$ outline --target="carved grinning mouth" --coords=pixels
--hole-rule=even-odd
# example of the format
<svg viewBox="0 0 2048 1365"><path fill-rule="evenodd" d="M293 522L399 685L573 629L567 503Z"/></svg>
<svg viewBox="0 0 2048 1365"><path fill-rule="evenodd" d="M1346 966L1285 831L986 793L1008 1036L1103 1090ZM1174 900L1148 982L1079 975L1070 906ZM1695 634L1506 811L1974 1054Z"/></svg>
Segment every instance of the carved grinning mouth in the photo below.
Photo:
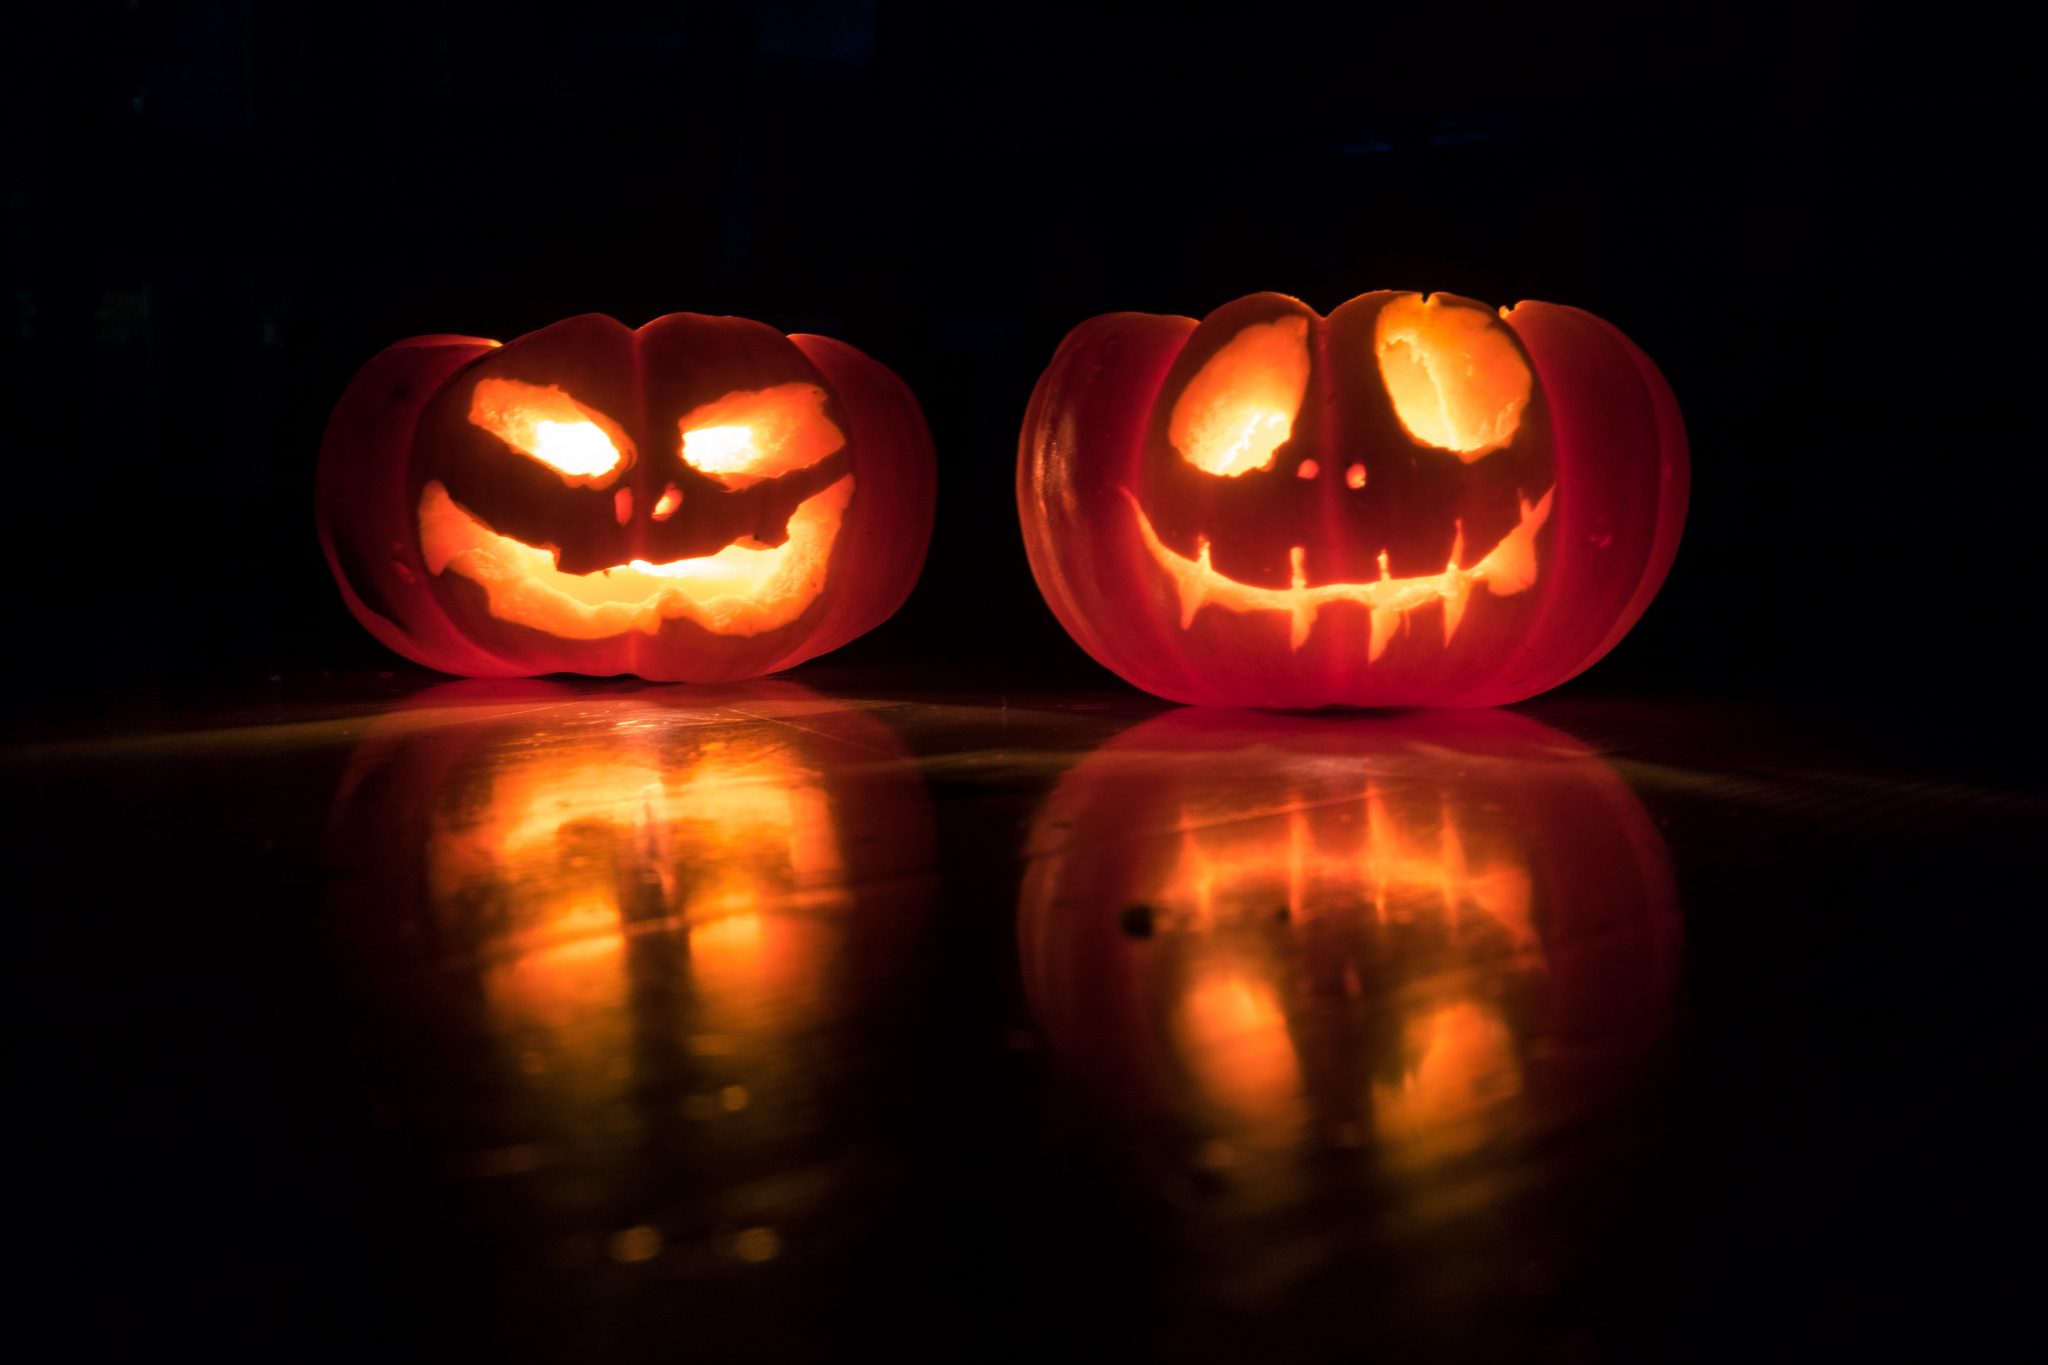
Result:
<svg viewBox="0 0 2048 1365"><path fill-rule="evenodd" d="M1125 487L1145 543L1157 565L1174 581L1180 599L1182 628L1187 629L1204 606L1215 606L1238 613L1267 610L1289 614L1291 649L1299 650L1309 637L1322 606L1343 602L1363 604L1372 612L1369 660L1377 660L1408 612L1433 603L1442 603L1444 640L1447 645L1458 628L1475 586L1482 585L1499 597L1519 593L1533 584L1539 572L1533 541L1550 514L1554 487L1533 504L1522 499L1520 521L1478 564L1462 568L1463 535L1461 526L1447 569L1435 574L1395 579L1388 573L1386 552L1380 554L1381 579L1361 583L1339 582L1309 586L1305 571L1305 546L1291 549L1292 584L1282 589L1245 584L1213 569L1208 538L1198 538L1196 557L1186 557L1162 543L1138 498Z"/></svg>
<svg viewBox="0 0 2048 1365"><path fill-rule="evenodd" d="M802 614L822 591L834 542L854 485L850 473L799 504L788 520L786 543L773 547L732 544L711 555L654 563L639 560L588 574L568 574L556 567L555 552L504 536L455 502L439 480L425 485L419 507L422 552L428 569L435 574L451 571L483 587L492 616L566 639L597 639L636 630L655 635L666 621L683 617L716 634L749 637L784 626Z"/></svg>

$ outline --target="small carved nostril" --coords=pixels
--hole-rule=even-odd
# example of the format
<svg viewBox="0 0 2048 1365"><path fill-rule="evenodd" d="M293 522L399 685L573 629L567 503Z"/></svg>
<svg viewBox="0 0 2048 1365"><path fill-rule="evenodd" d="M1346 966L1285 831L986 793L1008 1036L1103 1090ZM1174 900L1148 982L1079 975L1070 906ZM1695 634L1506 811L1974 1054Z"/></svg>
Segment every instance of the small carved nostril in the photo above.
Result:
<svg viewBox="0 0 2048 1365"><path fill-rule="evenodd" d="M631 520L633 507L633 495L630 487L621 487L615 492L614 499L615 518L619 525L624 526Z"/></svg>
<svg viewBox="0 0 2048 1365"><path fill-rule="evenodd" d="M669 483L651 511L652 519L657 522L665 521L676 511L682 500L681 492L674 483Z"/></svg>
<svg viewBox="0 0 2048 1365"><path fill-rule="evenodd" d="M1355 490L1365 487L1367 482L1367 471L1361 463L1354 463L1346 470L1345 481L1348 487Z"/></svg>
<svg viewBox="0 0 2048 1365"><path fill-rule="evenodd" d="M1319 470L1319 465L1317 461L1311 458L1302 460L1297 468L1297 477L1306 480L1311 480L1318 476Z"/></svg>

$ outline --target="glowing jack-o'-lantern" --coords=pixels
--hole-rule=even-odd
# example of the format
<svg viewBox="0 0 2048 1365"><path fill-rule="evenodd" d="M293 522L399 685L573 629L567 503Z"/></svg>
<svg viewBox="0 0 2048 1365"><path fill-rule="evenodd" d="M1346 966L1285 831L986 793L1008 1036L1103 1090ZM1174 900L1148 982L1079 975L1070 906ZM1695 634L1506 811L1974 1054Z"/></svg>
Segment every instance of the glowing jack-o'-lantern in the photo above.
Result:
<svg viewBox="0 0 2048 1365"><path fill-rule="evenodd" d="M1171 1131L1204 1165L1240 1164L1265 1154L1261 1177L1284 1182L1300 1150L1362 1150L1381 1170L1422 1171L1512 1135L1544 1130L1621 1081L1667 1025L1674 992L1679 920L1667 854L1646 814L1608 766L1567 736L1508 712L1441 712L1379 720L1321 721L1237 712L1178 712L1141 724L1088 757L1059 785L1034 824L1018 925L1028 999L1056 1054L1121 1112Z"/></svg>
<svg viewBox="0 0 2048 1365"><path fill-rule="evenodd" d="M1021 435L1018 496L1026 544L1039 587L1067 631L1097 660L1141 688L1183 702L1261 707L1497 705L1529 697L1573 676L1612 648L1640 615L1668 572L1683 520L1690 467L1677 407L1655 366L1613 327L1579 310L1534 302L1495 312L1461 297L1380 292L1354 298L1326 318L1277 293L1240 298L1202 320L1127 313L1095 318L1070 333L1037 386Z"/></svg>
<svg viewBox="0 0 2048 1365"><path fill-rule="evenodd" d="M632 673L657 680L719 682L767 674L841 645L887 619L907 596L922 563L933 520L934 460L918 404L892 372L828 337L786 336L746 319L671 314L634 331L601 314L571 318L506 344L451 335L414 338L383 351L354 379L331 419L319 463L319 529L329 564L354 615L380 640L411 659L443 671L478 676Z"/></svg>
<svg viewBox="0 0 2048 1365"><path fill-rule="evenodd" d="M887 726L786 683L676 696L665 690L593 696L545 683L461 682L434 689L380 718L352 757L329 822L337 929L364 980L369 1032L388 1034L384 1103L411 1123L415 1139L468 1175L522 1177L506 1196L554 1205L546 1225L611 1253L584 1261L644 1260L684 1242L718 1261L769 1261L835 1190L830 1168L859 1138L857 1091L877 1080L872 1040L890 1021L933 889L931 818L921 779ZM688 1186L706 1203L678 1210L673 1190Z"/></svg>

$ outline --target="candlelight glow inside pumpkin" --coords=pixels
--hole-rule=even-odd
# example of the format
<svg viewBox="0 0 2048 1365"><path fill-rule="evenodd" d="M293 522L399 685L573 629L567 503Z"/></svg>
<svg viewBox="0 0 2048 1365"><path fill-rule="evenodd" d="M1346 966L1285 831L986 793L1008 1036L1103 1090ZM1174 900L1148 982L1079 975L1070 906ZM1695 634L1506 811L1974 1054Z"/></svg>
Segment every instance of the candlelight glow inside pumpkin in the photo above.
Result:
<svg viewBox="0 0 2048 1365"><path fill-rule="evenodd" d="M465 337L423 337L389 347L356 377L331 418L319 468L319 530L332 569L356 618L394 649L437 668L482 677L562 671L712 683L761 675L839 646L886 618L908 594L930 538L935 468L921 415L901 380L859 352L824 337L785 335L745 319L673 313L633 330L599 314L568 319L505 344Z"/></svg>
<svg viewBox="0 0 2048 1365"><path fill-rule="evenodd" d="M1322 608L1337 603L1357 603L1371 610L1368 661L1379 659L1409 611L1441 603L1442 638L1447 644L1457 632L1474 586L1483 584L1497 595L1508 596L1526 589L1538 576L1534 539L1549 517L1552 496L1548 490L1536 504L1522 502L1519 522L1479 563L1463 568L1459 562L1465 552L1461 525L1447 565L1441 573L1396 579L1391 574L1385 552L1380 555L1381 578L1364 582L1310 585L1305 568L1305 547L1291 547L1289 586L1279 589L1240 583L1212 567L1210 539L1200 536L1193 559L1164 545L1136 497L1127 491L1136 515L1139 532L1156 565L1171 579L1178 599L1182 629L1190 627L1199 611L1211 604L1233 612L1273 611L1287 614L1289 647L1298 650L1307 642Z"/></svg>
<svg viewBox="0 0 2048 1365"><path fill-rule="evenodd" d="M736 490L817 463L845 443L843 435L826 414L824 390L810 384L786 384L759 391L733 393L696 409L680 418L682 460L692 467L715 478L723 487Z"/></svg>
<svg viewBox="0 0 2048 1365"><path fill-rule="evenodd" d="M1170 427L1172 444L1191 465L1207 473L1228 478L1272 467L1277 449L1289 439L1309 378L1306 322L1300 318L1287 318L1248 327L1233 338L1188 386L1174 407Z"/></svg>
<svg viewBox="0 0 2048 1365"><path fill-rule="evenodd" d="M1457 454L1467 464L1511 442L1530 394L1531 370L1503 327L1481 310L1443 304L1440 299L1407 295L1392 300L1377 314L1375 346L1379 373L1403 427L1419 442Z"/></svg>
<svg viewBox="0 0 2048 1365"><path fill-rule="evenodd" d="M1576 310L1530 303L1499 311L1452 295L1381 292L1356 297L1325 317L1285 295L1250 295L1201 319L1110 313L1073 330L1040 380L1020 438L1017 498L1035 578L1061 623L1087 651L1134 683L1177 701L1280 707L1504 704L1555 685L1610 649L1650 600L1674 553L1688 485L1684 437L1668 389L1644 356L1609 326Z"/></svg>
<svg viewBox="0 0 2048 1365"><path fill-rule="evenodd" d="M532 546L494 531L483 519L459 505L440 481L429 481L422 490L419 511L422 556L432 573L455 572L484 588L492 615L567 639L595 639L635 630L654 635L668 619L685 618L720 635L754 635L786 625L806 610L819 593L855 479L849 473L800 502L788 518L784 543L735 542L712 554L654 563L638 558L594 572L564 573L552 547ZM823 412L825 393L815 385L790 384L763 391L730 394L681 418L680 459L734 491L817 463L843 446L843 435ZM613 423L560 391L488 378L478 384L471 406L471 421L572 481L603 486L626 461ZM664 521L682 501L673 482L652 511Z"/></svg>
<svg viewBox="0 0 2048 1365"><path fill-rule="evenodd" d="M485 379L477 384L471 402L470 421L504 441L507 446L539 461L570 481L603 487L623 463L624 436L609 418L582 405L556 387L535 385L513 380Z"/></svg>
<svg viewBox="0 0 2048 1365"><path fill-rule="evenodd" d="M1540 572L1534 541L1550 515L1551 489L1533 500L1518 495L1520 518L1510 530L1470 564L1462 520L1457 520L1450 554L1441 572L1394 577L1386 549L1379 552L1376 580L1310 582L1307 545L1290 545L1285 587L1242 582L1214 568L1210 535L1197 535L1192 557L1164 544L1138 494L1126 486L1139 534L1155 563L1174 585L1184 631L1204 608L1285 614L1291 650L1306 644L1323 609L1342 603L1359 604L1371 612L1367 661L1379 659L1411 611L1440 604L1441 639L1448 644L1459 628L1475 587L1506 597L1531 587ZM1503 327L1485 311L1404 295L1389 302L1377 315L1375 350L1379 374L1402 425L1416 441L1471 462L1511 442L1530 392L1530 369ZM1310 375L1307 319L1285 317L1243 328L1210 358L1183 389L1169 420L1169 442L1187 463L1206 474L1230 478L1273 466L1278 449L1290 439ZM1367 485L1365 466L1353 463L1346 471L1345 486L1355 492ZM1322 472L1318 460L1303 459L1296 476L1312 482Z"/></svg>
<svg viewBox="0 0 2048 1365"><path fill-rule="evenodd" d="M817 596L852 486L849 475L802 503L788 521L788 540L781 546L733 544L711 555L656 563L638 560L593 574L568 574L556 568L553 552L498 534L453 502L441 485L431 484L423 491L420 512L422 554L431 572L453 571L477 583L487 593L493 615L567 639L595 639L635 630L656 634L664 621L683 617L719 634L753 635L782 626L798 617Z"/></svg>

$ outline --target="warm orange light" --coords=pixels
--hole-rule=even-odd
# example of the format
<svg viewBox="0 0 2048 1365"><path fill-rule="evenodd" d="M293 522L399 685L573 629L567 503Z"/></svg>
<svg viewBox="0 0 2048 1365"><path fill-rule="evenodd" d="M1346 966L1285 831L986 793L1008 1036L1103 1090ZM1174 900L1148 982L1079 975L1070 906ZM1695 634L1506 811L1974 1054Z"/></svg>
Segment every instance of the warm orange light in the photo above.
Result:
<svg viewBox="0 0 2048 1365"><path fill-rule="evenodd" d="M1404 1062L1397 1080L1373 1084L1373 1129L1382 1140L1426 1161L1456 1155L1479 1146L1491 1133L1487 1120L1499 1104L1521 1092L1523 1077L1513 1034L1499 1014L1484 1003L1462 998L1440 1006L1420 1018L1407 1021L1403 1031Z"/></svg>
<svg viewBox="0 0 2048 1365"><path fill-rule="evenodd" d="M826 394L818 385L788 382L765 389L734 392L694 409L680 419L682 459L733 491L813 464L844 446L844 435L825 413Z"/></svg>
<svg viewBox="0 0 2048 1365"><path fill-rule="evenodd" d="M1463 538L1460 532L1446 568L1441 573L1403 578L1390 576L1383 553L1379 580L1308 585L1304 546L1292 548L1292 582L1283 589L1244 584L1214 569L1208 539L1199 539L1195 558L1179 554L1161 541L1137 496L1126 490L1144 542L1155 563L1173 580L1181 605L1181 627L1186 630L1204 607L1214 606L1234 612L1269 611L1284 613L1290 620L1290 647L1297 650L1307 642L1322 607L1345 601L1371 609L1370 661L1378 659L1410 611L1440 602L1444 643L1455 635L1474 588L1483 585L1496 596L1515 595L1533 584L1539 572L1534 539L1549 517L1553 494L1548 490L1534 503L1522 501L1520 522L1478 564L1462 568Z"/></svg>
<svg viewBox="0 0 2048 1365"><path fill-rule="evenodd" d="M1195 1080L1211 1101L1235 1117L1267 1123L1298 1112L1301 1098L1300 1064L1272 983L1228 961L1215 961L1200 967L1183 1000L1174 1028Z"/></svg>
<svg viewBox="0 0 2048 1365"><path fill-rule="evenodd" d="M1454 931L1472 909L1501 929L1517 950L1533 949L1537 941L1530 918L1531 884L1525 865L1493 851L1483 857L1471 853L1455 812L1439 805L1427 819L1397 817L1382 786L1368 774L1353 789L1300 788L1254 810L1193 807L1183 812L1178 860L1167 880L1166 898L1186 911L1190 928L1218 927L1242 915L1286 909L1289 923L1303 923L1335 908L1346 913L1365 905L1382 922L1403 906L1427 905Z"/></svg>
<svg viewBox="0 0 2048 1365"><path fill-rule="evenodd" d="M654 634L666 620L683 618L721 635L751 636L786 625L802 614L823 589L834 543L854 487L849 474L801 503L788 520L788 538L782 546L732 544L711 555L659 563L638 561L582 576L558 570L553 552L499 534L457 504L438 480L425 485L419 509L422 554L431 572L453 571L484 587L492 615L566 639L597 639L634 630Z"/></svg>
<svg viewBox="0 0 2048 1365"><path fill-rule="evenodd" d="M760 458L753 429L744 425L702 427L684 431L682 438L682 454L684 459L702 472L719 475L741 472Z"/></svg>
<svg viewBox="0 0 2048 1365"><path fill-rule="evenodd" d="M377 716L351 758L328 822L330 856L352 872L337 883L336 917L349 959L373 991L392 1094L430 1155L464 1177L519 1185L515 1198L554 1210L548 1245L622 1262L711 1254L758 1261L867 1186L846 1168L848 1104L858 1126L880 1057L870 1042L893 1038L933 879L924 781L880 722L786 683L597 691L550 682L496 681L446 684ZM732 1192L707 1219L649 1193L679 1174Z"/></svg>
<svg viewBox="0 0 2048 1365"><path fill-rule="evenodd" d="M461 803L436 817L427 842L430 895L452 914L487 905L493 927L484 984L501 1033L521 1052L523 1068L577 1106L600 1107L630 1089L634 1042L628 953L673 955L675 979L687 986L691 1035L674 1039L675 1048L733 1056L764 1053L764 1041L807 1026L820 1003L819 978L828 959L832 932L820 916L843 907L846 872L830 805L819 776L771 739L754 735L738 742L708 736L679 748L677 731L629 714L620 724L509 753ZM750 1102L744 1086L715 1096L719 1112L736 1112Z"/></svg>
<svg viewBox="0 0 2048 1365"><path fill-rule="evenodd" d="M498 437L513 449L555 470L572 482L602 483L622 465L624 438L610 419L576 401L560 388L494 378L481 380L473 390L469 421Z"/></svg>
<svg viewBox="0 0 2048 1365"><path fill-rule="evenodd" d="M1507 328L1492 314L1466 305L1441 303L1418 295L1404 295L1392 300L1378 313L1375 348L1381 377L1400 422L1417 442L1453 453L1467 463L1510 443L1531 394L1531 371Z"/></svg>
<svg viewBox="0 0 2048 1365"><path fill-rule="evenodd" d="M1169 440L1187 462L1210 474L1231 477L1272 467L1277 449L1289 439L1306 391L1310 368L1306 318L1286 317L1247 327L1215 353L1184 388L1169 419Z"/></svg>
<svg viewBox="0 0 2048 1365"><path fill-rule="evenodd" d="M1292 1146L1311 1111L1346 1133L1360 1108L1370 1110L1369 1130L1385 1141L1428 1157L1463 1149L1485 1133L1492 1106L1520 1091L1522 1076L1513 1036L1488 995L1472 996L1474 963L1493 972L1541 970L1544 956L1532 919L1532 876L1513 829L1441 793L1340 765L1292 772L1285 784L1254 793L1221 787L1182 806L1175 855L1148 896L1161 937L1144 952L1168 978L1165 1001L1174 1047L1190 1079L1235 1140L1257 1149ZM1326 1040L1340 999L1367 991L1399 1011L1398 1054L1363 1073L1334 1071Z"/></svg>

